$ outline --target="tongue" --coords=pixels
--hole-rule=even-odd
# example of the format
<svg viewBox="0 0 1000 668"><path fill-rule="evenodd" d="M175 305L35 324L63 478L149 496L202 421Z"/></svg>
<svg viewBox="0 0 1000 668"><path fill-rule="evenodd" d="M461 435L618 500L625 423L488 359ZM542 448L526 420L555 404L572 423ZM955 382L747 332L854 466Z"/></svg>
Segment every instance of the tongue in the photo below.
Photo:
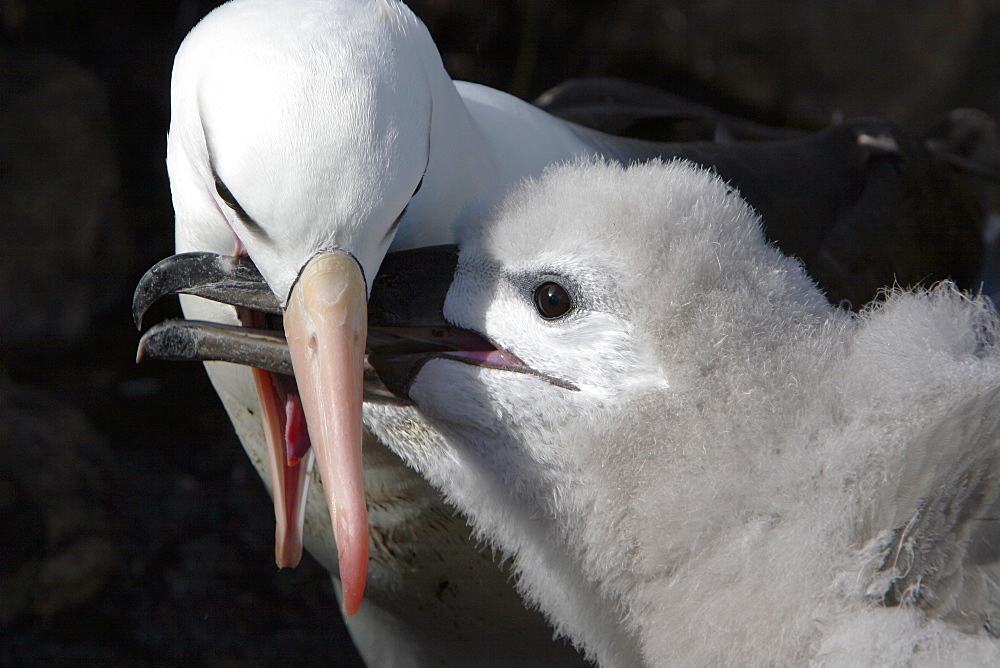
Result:
<svg viewBox="0 0 1000 668"><path fill-rule="evenodd" d="M280 567L294 567L299 563L302 551L302 532L309 479L314 459L309 447L308 434L304 428L305 421L296 387L291 379L258 369L252 369L253 375L261 408L271 472L276 521L275 536L275 562Z"/></svg>
<svg viewBox="0 0 1000 668"><path fill-rule="evenodd" d="M311 443L307 428L305 415L297 388L292 382L290 390L287 392L284 404L285 408L285 419L284 442L286 458L288 467L295 467L310 449Z"/></svg>

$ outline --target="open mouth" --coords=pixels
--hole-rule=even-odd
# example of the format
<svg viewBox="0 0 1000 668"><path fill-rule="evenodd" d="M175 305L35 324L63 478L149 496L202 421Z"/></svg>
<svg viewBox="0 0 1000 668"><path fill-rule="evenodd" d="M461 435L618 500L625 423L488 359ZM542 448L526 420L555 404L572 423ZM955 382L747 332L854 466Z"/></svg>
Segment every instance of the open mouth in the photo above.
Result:
<svg viewBox="0 0 1000 668"><path fill-rule="evenodd" d="M474 331L453 327L445 321L441 310L458 261L455 246L439 246L388 254L373 284L367 306L368 322L354 331L366 331L363 367L360 348L351 352L351 371L317 382L316 376L336 367L316 366L314 358L306 358L302 387L296 381L292 363L302 364L304 289L285 312L250 258L201 253L179 254L159 262L140 279L133 301L133 316L138 327L149 306L166 294L187 293L236 307L239 325L189 320L168 320L149 329L141 338L136 361L149 358L177 361L222 361L250 366L259 405L275 508L275 560L279 567L296 566L302 555L305 512L313 464L318 463L337 544L345 615L355 614L361 604L368 562L368 526L361 468L361 402L403 405L411 404L407 391L424 364L431 359L442 358L477 366L531 374L572 390L576 387L540 374ZM321 335L345 320L339 314L359 311L357 303L329 318L330 309L308 311L327 315ZM322 271L332 274L347 255L324 255ZM359 273L342 285L354 286L353 298L363 304L363 279ZM310 435L305 414L319 406L310 416L321 426ZM347 415L347 419L330 428L330 419ZM315 320L309 320L310 336L316 337ZM312 273L309 280L324 280L324 273ZM345 265L356 269L351 258ZM290 346L287 336L297 337Z"/></svg>
<svg viewBox="0 0 1000 668"><path fill-rule="evenodd" d="M377 403L410 404L408 389L427 360L442 358L482 367L534 375L565 389L577 390L572 383L540 373L475 331L454 327L443 318L442 308L458 256L454 246L437 246L388 254L371 288L364 382L364 400ZM136 360L155 359L174 361L223 361L252 367L285 377L275 381L281 396L295 395L291 358L284 334L281 306L250 259L206 253L184 253L167 258L148 270L137 286L133 303L133 315L139 327L145 312L158 298L175 293L191 294L236 307L242 326L190 320L169 320L151 327L140 339Z"/></svg>

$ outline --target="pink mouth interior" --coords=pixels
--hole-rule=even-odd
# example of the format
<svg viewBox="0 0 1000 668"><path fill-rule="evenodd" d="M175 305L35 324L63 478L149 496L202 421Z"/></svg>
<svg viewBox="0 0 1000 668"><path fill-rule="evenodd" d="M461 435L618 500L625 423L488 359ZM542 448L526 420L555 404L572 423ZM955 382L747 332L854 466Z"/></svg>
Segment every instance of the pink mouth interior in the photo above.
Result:
<svg viewBox="0 0 1000 668"><path fill-rule="evenodd" d="M495 366L517 368L525 365L512 354L506 351L498 349L491 350L465 350L448 353L446 356L471 360L481 364Z"/></svg>
<svg viewBox="0 0 1000 668"><path fill-rule="evenodd" d="M285 421L284 435L287 464L294 467L307 453L311 445L304 412L296 384L292 377L282 376L274 376L273 380L285 408Z"/></svg>
<svg viewBox="0 0 1000 668"><path fill-rule="evenodd" d="M489 341L472 331L451 328L447 331L422 328L394 328L394 332L412 339L438 343L446 340L449 345L460 349L445 353L450 357L467 360L478 364L506 368L521 368L525 365L510 352L497 348ZM284 406L284 445L288 467L294 467L304 458L311 446L304 410L294 377L265 372L271 377L271 384L279 404Z"/></svg>
<svg viewBox="0 0 1000 668"><path fill-rule="evenodd" d="M401 337L407 341L427 343L438 348L437 354L450 358L467 361L475 364L513 369L526 367L514 354L500 348L476 332L449 326L436 328L432 327L373 327L372 330L384 332Z"/></svg>
<svg viewBox="0 0 1000 668"><path fill-rule="evenodd" d="M294 378L257 369L255 373L259 374L258 389L265 395L260 397L263 404L270 405L276 429L272 441L283 440L284 462L280 464L272 460L272 467L277 467L275 497L277 512L284 516L284 522L279 521L279 529L276 533L276 559L280 567L296 565L302 552L302 515L308 480L308 470L300 465L310 453L311 444L303 404ZM513 354L498 348L488 340L474 332L452 327L435 328L399 328L396 333L413 341L424 342L444 347L447 356L475 364L511 369L526 368ZM240 310L240 321L252 327L261 327L269 324L266 314ZM246 250L236 236L235 255L247 255ZM347 535L351 532L341 530L339 535ZM272 456L281 457L280 452L272 452ZM363 589L364 577L362 573L361 581Z"/></svg>
<svg viewBox="0 0 1000 668"><path fill-rule="evenodd" d="M262 374L271 381L264 386L275 394L272 400L278 405L284 407L283 415L279 414L280 426L283 432L286 459L288 467L296 467L312 447L301 399L294 377L258 370ZM265 315L255 312L243 311L240 318L253 327L265 327L267 324Z"/></svg>
<svg viewBox="0 0 1000 668"><path fill-rule="evenodd" d="M277 403L284 406L284 423L282 427L284 434L286 460L289 467L295 467L307 453L311 444L301 400L294 378L259 370L262 373L269 377L270 381L267 385L276 395ZM240 319L253 328L266 326L266 317L262 314L241 310ZM234 232L233 236L235 245L233 253L234 257L250 257L240 239ZM213 196L213 202L227 224L229 224L217 202Z"/></svg>

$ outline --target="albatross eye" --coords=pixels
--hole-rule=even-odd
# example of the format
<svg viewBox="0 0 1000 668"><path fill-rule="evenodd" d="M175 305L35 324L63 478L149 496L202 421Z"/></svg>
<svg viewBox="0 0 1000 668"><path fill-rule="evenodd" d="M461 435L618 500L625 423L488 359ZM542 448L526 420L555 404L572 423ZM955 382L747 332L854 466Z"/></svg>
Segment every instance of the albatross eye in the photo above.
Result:
<svg viewBox="0 0 1000 668"><path fill-rule="evenodd" d="M566 289L557 283L549 281L538 286L534 292L534 300L536 308L541 317L548 320L558 319L565 315L570 309L572 305L571 299Z"/></svg>

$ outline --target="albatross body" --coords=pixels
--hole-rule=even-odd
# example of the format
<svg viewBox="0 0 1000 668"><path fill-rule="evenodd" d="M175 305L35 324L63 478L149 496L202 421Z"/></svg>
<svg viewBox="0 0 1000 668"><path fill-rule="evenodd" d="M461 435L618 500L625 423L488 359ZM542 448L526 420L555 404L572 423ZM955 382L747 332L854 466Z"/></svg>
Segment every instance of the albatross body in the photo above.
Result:
<svg viewBox="0 0 1000 668"><path fill-rule="evenodd" d="M297 563L303 540L331 573L349 616L349 627L366 660L374 665L483 664L536 660L570 665L580 662L574 651L557 642L539 614L525 610L488 551L469 542L469 528L423 480L363 433L360 417L366 293L387 249L450 240L459 213L479 197L484 183L500 186L582 149L565 128L547 128L507 113L477 87L464 103L452 84L423 25L399 2L242 1L230 3L209 14L188 36L177 54L172 83L172 117L167 150L179 252L202 251L252 258L284 310L286 333L291 289L319 275L313 304L296 304L307 325L296 330L304 352L295 384L269 372L211 363L207 369L253 463L270 488L276 503L276 559L282 567ZM267 326L259 314L187 296L181 301L189 318L219 323ZM526 148L517 157L496 148L504 134ZM491 120L499 113L507 121L478 128L468 106ZM315 259L343 264L302 275L303 266ZM499 640L510 640L515 654L497 655L487 650ZM310 485L314 451L326 486ZM370 562L371 582L365 607L360 605ZM307 359L315 340L322 359ZM342 297L347 307L325 308ZM527 106L526 114L551 118ZM362 496L361 466L367 473Z"/></svg>
<svg viewBox="0 0 1000 668"><path fill-rule="evenodd" d="M307 352L313 335L334 360L297 371L298 386L277 374L223 364L207 364L208 371L250 457L276 499L276 558L280 566L296 564L303 540L336 578L335 585L349 615L349 628L367 661L375 665L490 665L529 660L569 665L580 663L575 651L556 641L540 614L525 610L489 551L470 542L468 526L421 478L363 433L360 416L365 295L387 249L450 241L461 212L522 176L585 149L565 126L534 108L475 85L466 86L464 99L446 74L427 31L403 4L392 2L229 2L205 18L184 41L174 67L168 155L178 252L201 251L252 258L283 308L306 263L317 256L354 258L336 270L354 277L313 291L325 303L329 294L344 294L354 307L336 310L332 319L349 320L345 335L332 334L323 305L298 308L316 329L298 336ZM217 323L267 326L259 314L187 296L182 301L187 317ZM327 487L311 484L314 451ZM490 651L500 641L512 643L504 655ZM324 424L324 414L339 412L339 424ZM360 605L366 577L371 579L365 606ZM365 467L367 500L361 493L361 467ZM518 151L502 150L504 140L519 145Z"/></svg>
<svg viewBox="0 0 1000 668"><path fill-rule="evenodd" d="M444 616L477 620L454 634L459 652L482 657L483 638L541 637L518 645L530 657L548 651L547 628L529 612L493 613L493 584L504 580L467 540L462 519L450 516L440 497L387 452L362 450L366 303L386 252L455 243L465 225L487 212L510 186L554 163L596 154L624 162L679 154L713 167L744 190L769 221L768 233L789 252L802 256L834 300L863 301L887 282L974 276L981 256L978 219L961 192L948 190L935 207L920 204L928 190L897 187L893 175L948 185L955 179L916 147L920 159L910 159L908 135L882 123L848 125L798 142L668 145L619 139L568 123L496 90L451 81L424 26L405 6L392 0L235 0L210 13L185 39L175 60L167 162L175 213L179 276L228 275L247 259L262 279L270 305L244 301L237 293L181 300L188 319L277 331L287 342L292 366L279 371L209 364L207 369L253 463L270 486L276 509L276 560L282 567L296 564L304 541L335 574L346 615L362 613L348 624L369 660L379 663L385 634L414 640L395 657L403 663L413 646L442 647L441 630L453 628L423 613L420 603ZM806 201L825 213L809 233ZM441 595L442 583L467 593L452 599ZM372 553L368 611L361 606ZM387 607L408 607L406 626ZM889 224L875 233L866 226L873 218ZM395 595L402 586L412 587L412 601ZM207 295L190 283L175 291ZM215 266L204 265L206 252L220 258Z"/></svg>
<svg viewBox="0 0 1000 668"><path fill-rule="evenodd" d="M600 665L783 665L816 661L847 665L926 663L996 665L1000 652L1000 325L990 300L964 295L948 282L928 290L896 291L858 314L832 307L798 263L767 243L751 207L715 176L682 161L625 168L593 161L554 169L511 193L492 214L467 230L443 314L451 324L474 331L496 346L491 352L450 352L421 358L405 391L417 404L413 414L372 406L375 432L470 517L478 532L512 558L521 592ZM428 426L419 447L409 435L415 414Z"/></svg>

